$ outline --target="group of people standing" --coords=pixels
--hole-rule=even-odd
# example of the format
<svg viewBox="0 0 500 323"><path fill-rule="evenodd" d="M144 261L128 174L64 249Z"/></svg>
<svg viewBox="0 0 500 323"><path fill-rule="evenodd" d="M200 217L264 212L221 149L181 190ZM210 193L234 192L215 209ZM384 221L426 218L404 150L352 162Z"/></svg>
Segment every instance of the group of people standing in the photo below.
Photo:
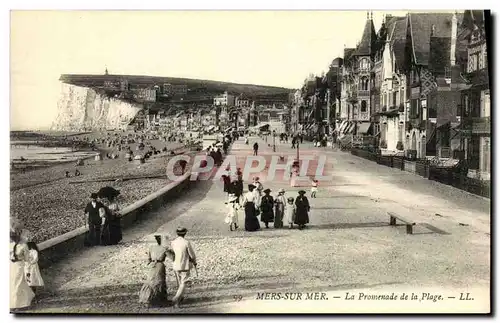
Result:
<svg viewBox="0 0 500 323"><path fill-rule="evenodd" d="M10 231L10 308L12 312L30 308L38 290L44 286L44 282L42 278L38 264L39 251L37 246L34 242L30 232L15 224Z"/></svg>
<svg viewBox="0 0 500 323"><path fill-rule="evenodd" d="M119 206L115 200L115 196L111 195L99 199L98 193L92 193L90 197L91 201L86 206L84 211L85 215L85 223L88 227L89 230L84 243L88 246L107 245L113 245L117 244L122 240L121 215Z"/></svg>
<svg viewBox="0 0 500 323"><path fill-rule="evenodd" d="M309 222L310 205L304 190L300 190L297 197L285 197L285 189L280 189L276 197L271 196L271 189L264 189L257 176L253 183L248 185L248 192L243 195L243 199L241 202L239 197L232 193L229 194L228 205L228 211L225 219L225 223L229 224L231 231L238 229L239 223L239 210L243 208L245 215L245 230L250 232L260 230L260 222L264 223L265 228L269 228L270 223L274 223L274 228L282 228L286 225L291 229L295 223L301 231Z"/></svg>

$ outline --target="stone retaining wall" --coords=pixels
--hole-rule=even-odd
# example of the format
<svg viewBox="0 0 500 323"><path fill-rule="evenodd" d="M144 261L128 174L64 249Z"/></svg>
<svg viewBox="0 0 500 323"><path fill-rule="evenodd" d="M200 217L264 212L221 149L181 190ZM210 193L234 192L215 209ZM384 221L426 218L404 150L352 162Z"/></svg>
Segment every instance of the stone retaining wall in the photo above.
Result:
<svg viewBox="0 0 500 323"><path fill-rule="evenodd" d="M150 210L156 209L168 201L178 196L192 185L196 185L196 181L190 181L191 173L188 172L177 180L167 185L160 190L122 209L122 217L121 222L122 228L131 227L136 221L141 220L148 216ZM87 227L82 227L43 242L38 245L40 251L39 266L44 269L57 261L84 247L84 241L85 235L88 230Z"/></svg>

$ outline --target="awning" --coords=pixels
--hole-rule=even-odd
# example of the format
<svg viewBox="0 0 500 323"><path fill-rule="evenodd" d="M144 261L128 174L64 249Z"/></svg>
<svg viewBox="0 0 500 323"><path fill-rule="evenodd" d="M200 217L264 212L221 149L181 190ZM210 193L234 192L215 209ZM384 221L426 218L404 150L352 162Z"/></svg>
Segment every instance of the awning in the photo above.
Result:
<svg viewBox="0 0 500 323"><path fill-rule="evenodd" d="M365 134L368 133L369 130L372 123L366 122L365 122L358 124L358 126L357 133L361 134Z"/></svg>
<svg viewBox="0 0 500 323"><path fill-rule="evenodd" d="M341 133L344 134L345 134L351 125L350 121L349 123L348 121L345 126L343 128Z"/></svg>
<svg viewBox="0 0 500 323"><path fill-rule="evenodd" d="M348 134L352 133L355 127L355 124L354 123L350 123L348 127L346 129L344 133L347 134Z"/></svg>
<svg viewBox="0 0 500 323"><path fill-rule="evenodd" d="M345 120L343 120L339 127L335 130L338 130L336 131L340 133L345 129L343 128L347 125L347 121Z"/></svg>
<svg viewBox="0 0 500 323"><path fill-rule="evenodd" d="M261 131L268 131L270 126L269 124L261 124L263 125L259 125L258 128Z"/></svg>
<svg viewBox="0 0 500 323"><path fill-rule="evenodd" d="M445 130L445 129L450 127L451 122L449 121L447 122L446 122L438 126L437 129L441 130Z"/></svg>

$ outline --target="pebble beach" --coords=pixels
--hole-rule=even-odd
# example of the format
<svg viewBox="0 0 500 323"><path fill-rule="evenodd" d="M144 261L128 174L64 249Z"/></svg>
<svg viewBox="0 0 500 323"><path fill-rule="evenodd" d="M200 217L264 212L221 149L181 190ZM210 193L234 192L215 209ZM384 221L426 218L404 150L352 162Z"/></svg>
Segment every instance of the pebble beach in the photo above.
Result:
<svg viewBox="0 0 500 323"><path fill-rule="evenodd" d="M166 148L166 151L152 156L143 163L137 160L129 161L125 156L125 151L118 152L106 145L99 145L97 150L84 160L82 166L76 166L76 161L68 161L52 162L49 166L23 170L11 171L11 198L10 203L11 217L17 217L34 235L34 242L39 243L76 229L84 225L84 217L83 210L88 202L91 193L96 192L102 187L111 186L121 191L120 195L117 200L121 208L131 204L162 188L171 182L165 177L127 180L116 182L114 179L121 179L129 177L160 176L165 175L168 162L171 156L171 151L182 151L190 154L190 148L184 148L185 144L177 141L167 142L157 139L147 141L150 145L160 150ZM94 156L99 153L104 154L113 152L119 155L117 159L109 159L105 157L101 160L95 160ZM90 139L103 137L103 133L94 133L84 135ZM138 142L129 145L135 154ZM81 176L74 176L76 168L80 172ZM100 179L113 179L109 181L94 181ZM66 171L70 172L70 177L65 176Z"/></svg>

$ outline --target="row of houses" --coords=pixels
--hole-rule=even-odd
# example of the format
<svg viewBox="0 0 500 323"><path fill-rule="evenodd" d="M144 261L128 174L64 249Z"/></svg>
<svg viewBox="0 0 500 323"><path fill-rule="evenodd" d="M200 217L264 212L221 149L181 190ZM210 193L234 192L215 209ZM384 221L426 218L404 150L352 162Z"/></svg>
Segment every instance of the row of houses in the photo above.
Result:
<svg viewBox="0 0 500 323"><path fill-rule="evenodd" d="M318 77L310 76L294 97L296 126L297 130L330 133L334 129L340 141L375 146L384 155L402 155L411 159L431 159L435 162L449 165L465 162L471 176L489 180L491 167L491 140L490 97L485 16L483 11L468 10L458 13L410 13L403 17L385 16L378 33L375 29L372 16L368 14L360 41L356 48L344 48L344 57L336 60L342 65L335 69L330 67L331 75Z"/></svg>
<svg viewBox="0 0 500 323"><path fill-rule="evenodd" d="M248 98L247 98L241 94L241 95L237 96L230 94L226 91L225 92L219 95L214 97L213 101L213 105L216 106L233 106L241 108L245 107L249 107L253 105L254 103L253 101Z"/></svg>

